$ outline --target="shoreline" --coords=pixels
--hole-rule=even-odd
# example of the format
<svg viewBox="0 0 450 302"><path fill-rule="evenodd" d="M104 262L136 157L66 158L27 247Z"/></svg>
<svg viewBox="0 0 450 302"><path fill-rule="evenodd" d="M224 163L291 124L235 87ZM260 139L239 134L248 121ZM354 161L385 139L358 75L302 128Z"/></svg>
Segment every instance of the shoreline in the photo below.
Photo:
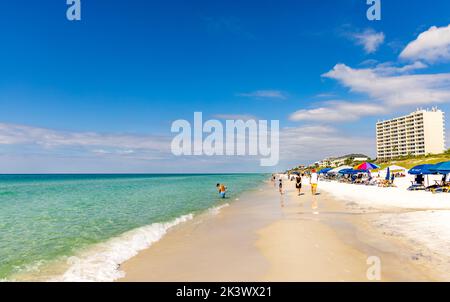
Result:
<svg viewBox="0 0 450 302"><path fill-rule="evenodd" d="M203 214L170 230L163 238L119 266L125 272L125 276L117 281L123 282L132 281L367 281L368 259L371 255L381 258L382 268L382 281L430 281L438 279L439 274L428 266L411 260L408 248L401 241L383 235L373 226L367 217L378 213L355 208L346 204L324 191L317 197L320 207L320 215L312 214L310 207L312 197L309 191L309 186L303 186L305 195L297 197L292 182L286 181L287 187L285 197L285 207L281 209L279 192L269 183L264 184L255 191L244 193L235 201L215 215Z"/></svg>
<svg viewBox="0 0 450 302"><path fill-rule="evenodd" d="M225 202L231 202L244 192L255 189L268 177L262 174L247 175L229 174L211 178L209 175L157 177L137 178L125 175L119 179L111 175L85 178L75 181L66 177L31 179L40 185L38 190L28 190L28 179L18 178L10 181L11 191L17 192L18 198L23 204L37 202L40 206L36 212L32 207L25 206L20 208L27 216L14 228L2 234L7 238L14 238L16 230L25 229L32 222L34 237L20 239L25 243L19 246L20 240L8 240L2 252L6 264L2 266L2 281L63 281L67 282L88 281L112 281L121 277L121 273L117 268L124 262L166 235L167 231L203 213L219 213ZM215 178L219 178L232 188L228 199L221 199L216 195ZM14 215L5 215L9 212L18 214L23 213L10 206L3 213L6 218L3 223L14 223ZM23 253L8 253L13 248ZM46 209L50 209L53 215L49 215Z"/></svg>

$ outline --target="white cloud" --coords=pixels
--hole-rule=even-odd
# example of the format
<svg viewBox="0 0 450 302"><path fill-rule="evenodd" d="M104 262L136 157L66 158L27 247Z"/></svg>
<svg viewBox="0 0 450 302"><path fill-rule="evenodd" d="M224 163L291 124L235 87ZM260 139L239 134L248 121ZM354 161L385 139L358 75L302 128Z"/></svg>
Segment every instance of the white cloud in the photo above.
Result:
<svg viewBox="0 0 450 302"><path fill-rule="evenodd" d="M358 45L362 45L367 53L373 53L377 51L379 47L383 44L385 40L385 36L383 32L376 32L372 29L368 29L361 33L356 33L350 34L350 36Z"/></svg>
<svg viewBox="0 0 450 302"><path fill-rule="evenodd" d="M358 64L361 66L367 67L368 66L373 66L379 63L379 61L374 59L368 59Z"/></svg>
<svg viewBox="0 0 450 302"><path fill-rule="evenodd" d="M432 63L440 61L450 61L450 24L446 27L438 27L434 26L419 35L417 39L409 43L404 50L400 53L400 58L404 59L413 60L423 60Z"/></svg>
<svg viewBox="0 0 450 302"><path fill-rule="evenodd" d="M411 64L399 67L394 64L390 62L378 64L373 70L378 74L386 75L401 74L409 73L417 70L424 69L428 67L429 66L419 61L418 61Z"/></svg>
<svg viewBox="0 0 450 302"><path fill-rule="evenodd" d="M385 109L381 106L369 103L356 103L341 101L332 101L326 103L326 106L313 109L303 109L291 114L290 119L294 121L316 121L325 123L330 122L344 122L357 120L361 117L385 113Z"/></svg>
<svg viewBox="0 0 450 302"><path fill-rule="evenodd" d="M291 163L291 167L303 163L310 163L319 159L331 156L353 153L364 153L370 156L374 156L375 144L374 139L370 137L361 137L338 131L337 129L328 126L318 125L307 125L294 128L286 128L281 130L280 139L280 159L284 162L286 161Z"/></svg>
<svg viewBox="0 0 450 302"><path fill-rule="evenodd" d="M238 96L254 98L261 99L286 99L287 95L283 92L278 90L260 90L256 91L247 93L239 93L237 94Z"/></svg>
<svg viewBox="0 0 450 302"><path fill-rule="evenodd" d="M402 74L428 67L420 61L416 63L399 67L389 63L380 64L371 69L354 69L342 64L338 65L331 71L325 74L324 77L332 78L338 80L352 91L365 94L370 97L363 101L350 102L338 100L325 102L320 106L316 108L304 109L299 110L290 115L290 120L295 121L340 122L347 122L354 121L366 116L373 116L385 114L397 107L405 105L422 105L438 103L442 103L450 101L450 74L438 75L430 75L408 76Z"/></svg>
<svg viewBox="0 0 450 302"><path fill-rule="evenodd" d="M361 93L369 96L373 102L381 102L385 106L394 107L408 105L424 105L450 102L450 73L434 74L406 75L386 75L378 69L354 69L342 64L338 64L330 71L324 74L323 77L334 79L338 81L353 92Z"/></svg>
<svg viewBox="0 0 450 302"><path fill-rule="evenodd" d="M335 94L331 93L322 93L318 94L314 97L319 98L330 98L335 97Z"/></svg>
<svg viewBox="0 0 450 302"><path fill-rule="evenodd" d="M0 145L33 145L48 149L62 147L75 147L84 148L96 154L108 154L127 155L135 153L135 150L157 154L171 151L169 150L170 143L167 138L154 136L119 134L104 134L92 132L77 132L59 131L48 129L21 125L0 123Z"/></svg>

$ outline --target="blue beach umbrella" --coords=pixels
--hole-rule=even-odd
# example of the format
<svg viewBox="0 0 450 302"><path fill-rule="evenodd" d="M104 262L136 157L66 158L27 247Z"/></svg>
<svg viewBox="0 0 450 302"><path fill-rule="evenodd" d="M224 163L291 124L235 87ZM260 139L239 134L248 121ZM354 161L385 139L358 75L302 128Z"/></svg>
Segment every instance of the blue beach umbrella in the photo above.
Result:
<svg viewBox="0 0 450 302"><path fill-rule="evenodd" d="M389 181L390 179L390 169L388 166L387 171L386 178L385 179Z"/></svg>
<svg viewBox="0 0 450 302"><path fill-rule="evenodd" d="M414 167L408 171L409 174L414 175L428 175L436 173L430 169L434 168L435 165L430 164L426 164L424 165L419 165Z"/></svg>
<svg viewBox="0 0 450 302"><path fill-rule="evenodd" d="M352 171L355 171L352 169L343 169L338 172L338 173L343 175L348 174L352 174Z"/></svg>
<svg viewBox="0 0 450 302"><path fill-rule="evenodd" d="M436 174L435 172L431 171L432 167L433 169L435 165L430 164L426 164L424 165L419 165L414 167L408 171L409 174L414 175L427 175L427 183L429 186L429 179L428 175L435 174Z"/></svg>
<svg viewBox="0 0 450 302"><path fill-rule="evenodd" d="M368 170L361 170L349 169L346 169L339 171L339 173L344 175L347 174L353 175L355 174L364 173L368 173Z"/></svg>
<svg viewBox="0 0 450 302"><path fill-rule="evenodd" d="M435 165L429 168L430 171L434 173L446 174L450 173L450 161L448 162L442 162Z"/></svg>
<svg viewBox="0 0 450 302"><path fill-rule="evenodd" d="M332 170L332 168L325 168L321 170L320 169L319 174L327 174L328 172Z"/></svg>

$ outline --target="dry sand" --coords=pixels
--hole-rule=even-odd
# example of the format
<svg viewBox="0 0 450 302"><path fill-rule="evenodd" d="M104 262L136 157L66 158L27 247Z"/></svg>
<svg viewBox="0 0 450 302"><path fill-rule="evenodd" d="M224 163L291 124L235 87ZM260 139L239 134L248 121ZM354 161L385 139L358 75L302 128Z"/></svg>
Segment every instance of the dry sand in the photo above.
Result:
<svg viewBox="0 0 450 302"><path fill-rule="evenodd" d="M281 198L276 188L269 183L254 191L241 195L238 201L231 201L230 206L222 209L219 213L208 212L174 228L161 240L135 257L122 264L121 268L127 275L119 281L367 281L368 257L375 256L381 260L381 281L426 281L435 279L435 274L424 266L411 261L408 248L401 243L373 231L366 218L378 214L353 208L323 192L319 196L312 197L308 185L303 189L304 195L298 197L291 182L286 181L287 189L283 198L285 207L281 207ZM311 203L314 198L319 202L319 214L315 215L311 209Z"/></svg>

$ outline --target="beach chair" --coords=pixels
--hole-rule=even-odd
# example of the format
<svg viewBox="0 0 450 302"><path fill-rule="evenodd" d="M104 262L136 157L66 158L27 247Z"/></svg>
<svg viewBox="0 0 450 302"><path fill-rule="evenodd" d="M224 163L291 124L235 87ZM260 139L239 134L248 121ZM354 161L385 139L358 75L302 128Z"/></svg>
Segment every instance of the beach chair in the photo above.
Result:
<svg viewBox="0 0 450 302"><path fill-rule="evenodd" d="M382 180L378 182L378 186L381 187L388 187L389 185L389 181L385 179L382 179Z"/></svg>
<svg viewBox="0 0 450 302"><path fill-rule="evenodd" d="M448 193L450 193L450 183L448 183L444 186L443 187L443 192Z"/></svg>
<svg viewBox="0 0 450 302"><path fill-rule="evenodd" d="M363 175L361 174L359 174L356 179L355 182L357 184L362 184L360 185L364 184L364 182Z"/></svg>
<svg viewBox="0 0 450 302"><path fill-rule="evenodd" d="M448 184L445 180L445 177L440 181L435 180L435 184L427 187L426 190L427 191L434 193L443 192L447 192L448 190Z"/></svg>
<svg viewBox="0 0 450 302"><path fill-rule="evenodd" d="M450 182L447 182L443 181L440 185L431 190L434 193L441 192L446 193L450 193Z"/></svg>
<svg viewBox="0 0 450 302"><path fill-rule="evenodd" d="M418 175L415 180L411 182L413 184L407 189L410 191L426 190L426 188L424 184L424 180L425 181L422 175Z"/></svg>
<svg viewBox="0 0 450 302"><path fill-rule="evenodd" d="M378 180L377 179L373 177L369 177L365 182L364 184L368 186L374 186L378 184Z"/></svg>
<svg viewBox="0 0 450 302"><path fill-rule="evenodd" d="M409 191L413 191L426 190L426 188L424 184L422 183L417 183L413 181L411 186L409 187L408 188Z"/></svg>

